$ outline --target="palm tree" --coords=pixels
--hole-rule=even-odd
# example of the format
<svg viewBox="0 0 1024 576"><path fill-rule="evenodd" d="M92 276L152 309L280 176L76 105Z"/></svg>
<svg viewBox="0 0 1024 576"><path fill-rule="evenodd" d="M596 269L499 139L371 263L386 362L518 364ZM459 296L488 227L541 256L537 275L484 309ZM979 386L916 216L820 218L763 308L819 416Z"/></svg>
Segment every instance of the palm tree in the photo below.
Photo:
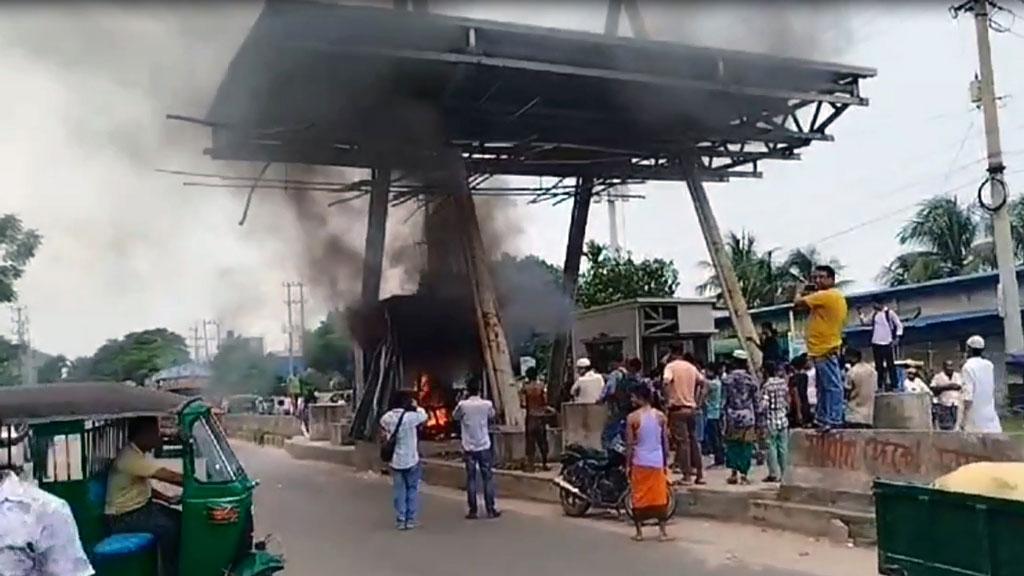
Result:
<svg viewBox="0 0 1024 576"><path fill-rule="evenodd" d="M792 249L781 265L785 275L780 288L780 297L782 301L792 301L795 297L798 290L809 282L813 270L816 266L823 265L831 266L839 276L844 269L844 265L836 258L823 256L817 248L813 246ZM842 288L849 285L851 280L837 280L837 287Z"/></svg>
<svg viewBox="0 0 1024 576"><path fill-rule="evenodd" d="M990 248L977 244L982 226L981 221L969 206L963 204L954 196L937 196L923 202L916 213L900 230L897 235L898 242L911 250L896 257L879 275L880 280L890 286L894 286L962 275L990 269Z"/></svg>
<svg viewBox="0 0 1024 576"><path fill-rule="evenodd" d="M742 231L739 235L733 232L728 233L725 239L725 247L737 277L741 291L750 307L768 306L779 302L781 281L785 279L785 270L777 265L774 256L774 250L760 251L755 237L747 231ZM721 301L723 297L719 279L712 262L702 261L698 265L709 272L707 279L697 287L698 294L706 296L713 295Z"/></svg>

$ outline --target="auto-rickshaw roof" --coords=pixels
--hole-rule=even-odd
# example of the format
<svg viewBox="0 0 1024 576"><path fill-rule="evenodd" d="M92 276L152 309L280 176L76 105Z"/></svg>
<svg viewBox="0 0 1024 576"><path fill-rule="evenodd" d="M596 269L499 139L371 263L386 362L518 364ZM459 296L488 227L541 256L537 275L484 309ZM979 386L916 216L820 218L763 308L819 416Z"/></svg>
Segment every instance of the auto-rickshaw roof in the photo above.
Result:
<svg viewBox="0 0 1024 576"><path fill-rule="evenodd" d="M167 392L113 382L77 382L5 387L0 389L0 422L25 422L62 421L84 419L106 419L142 416L158 416L174 413L190 399Z"/></svg>

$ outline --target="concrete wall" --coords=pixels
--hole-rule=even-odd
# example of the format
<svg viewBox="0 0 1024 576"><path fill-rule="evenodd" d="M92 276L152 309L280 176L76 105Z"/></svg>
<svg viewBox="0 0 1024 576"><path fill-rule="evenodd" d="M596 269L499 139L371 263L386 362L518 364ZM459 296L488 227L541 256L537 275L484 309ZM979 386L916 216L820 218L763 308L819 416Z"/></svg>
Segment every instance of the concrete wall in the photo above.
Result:
<svg viewBox="0 0 1024 576"><path fill-rule="evenodd" d="M339 423L351 416L351 409L348 405L339 403L317 403L310 406L310 417L309 424L310 440L317 441L330 440L332 433L332 424Z"/></svg>
<svg viewBox="0 0 1024 576"><path fill-rule="evenodd" d="M596 448L601 448L601 434L607 418L607 408L603 405L571 403L562 403L562 447L568 446L572 444L580 444L587 447Z"/></svg>
<svg viewBox="0 0 1024 576"><path fill-rule="evenodd" d="M229 414L221 416L221 422L227 434L248 439L256 435L271 434L288 438L302 435L301 423L295 416L285 416L242 414Z"/></svg>
<svg viewBox="0 0 1024 576"><path fill-rule="evenodd" d="M790 462L785 474L783 485L810 488L827 487L833 491L870 492L874 478L917 483L929 483L938 477L969 463L981 461L1024 461L1024 439L1013 435L997 434L975 434L935 431L860 430L836 431L825 435L803 430L795 430L790 433Z"/></svg>
<svg viewBox="0 0 1024 576"><path fill-rule="evenodd" d="M523 461L526 456L526 450L525 431L519 430L499 430L491 432L492 445L496 464L509 464ZM547 428L548 447L548 463L556 463L560 455L562 446L561 435L561 430L554 428ZM536 458L536 463L540 462L539 454Z"/></svg>

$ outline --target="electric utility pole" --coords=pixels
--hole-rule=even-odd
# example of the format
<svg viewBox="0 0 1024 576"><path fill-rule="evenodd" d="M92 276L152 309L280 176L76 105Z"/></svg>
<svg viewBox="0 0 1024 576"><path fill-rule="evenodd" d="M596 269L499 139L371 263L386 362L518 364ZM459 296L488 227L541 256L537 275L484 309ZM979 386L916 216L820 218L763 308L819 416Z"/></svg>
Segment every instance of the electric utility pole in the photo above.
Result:
<svg viewBox="0 0 1024 576"><path fill-rule="evenodd" d="M295 326L293 310L293 305L299 305L299 318L301 334L300 337L300 346L305 330L304 287L303 282L292 282L290 281L283 284L286 289L287 321L288 347L288 363L290 376L295 374ZM293 288L297 288L300 296L297 300L292 298L292 292Z"/></svg>
<svg viewBox="0 0 1024 576"><path fill-rule="evenodd" d="M31 385L36 383L36 372L34 362L34 354L32 349L29 325L29 319L26 307L21 305L12 306L12 320L14 323L16 338L19 350L19 371L22 385Z"/></svg>
<svg viewBox="0 0 1024 576"><path fill-rule="evenodd" d="M987 202L983 201L979 187L979 201L992 216L994 244L1002 295L1005 352L1010 353L1024 352L1024 331L1022 327L1019 292L1008 208L1009 192L1004 176L1005 168L1002 156L989 34L990 0L970 0L953 7L954 14L970 11L974 13L979 63L979 82L981 107L983 112L988 164L986 182L991 196Z"/></svg>

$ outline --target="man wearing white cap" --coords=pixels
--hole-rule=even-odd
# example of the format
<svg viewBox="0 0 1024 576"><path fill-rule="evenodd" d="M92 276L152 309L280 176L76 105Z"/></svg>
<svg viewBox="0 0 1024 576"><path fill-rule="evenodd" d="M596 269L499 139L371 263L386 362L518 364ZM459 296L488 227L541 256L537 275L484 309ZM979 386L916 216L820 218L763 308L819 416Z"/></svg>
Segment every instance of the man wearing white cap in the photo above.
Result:
<svg viewBox="0 0 1024 576"><path fill-rule="evenodd" d="M963 427L966 432L982 432L1001 433L1002 429L995 406L994 366L991 361L983 357L985 342L981 336L973 335L966 342L968 357L962 368L963 394L964 410Z"/></svg>
<svg viewBox="0 0 1024 576"><path fill-rule="evenodd" d="M593 370L590 360L585 357L578 359L576 364L578 377L575 383L571 389L571 393L575 401L579 403L596 404L600 400L604 386L604 379L600 374Z"/></svg>

